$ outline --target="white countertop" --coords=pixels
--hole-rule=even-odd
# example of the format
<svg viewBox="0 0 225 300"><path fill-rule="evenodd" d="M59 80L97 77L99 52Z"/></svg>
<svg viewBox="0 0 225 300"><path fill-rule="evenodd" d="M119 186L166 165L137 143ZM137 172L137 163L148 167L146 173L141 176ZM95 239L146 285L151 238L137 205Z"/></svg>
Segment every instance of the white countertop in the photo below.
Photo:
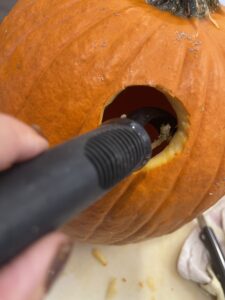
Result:
<svg viewBox="0 0 225 300"><path fill-rule="evenodd" d="M94 246L77 243L71 258L66 269L49 295L46 300L146 300L207 300L212 299L196 285L180 278L176 271L176 262L183 243L188 234L193 227L193 222L174 233L170 235L137 244L124 246ZM104 266L92 256L92 248L98 248L108 262L107 266ZM107 291L110 283L114 279L115 288L111 296L107 295Z"/></svg>

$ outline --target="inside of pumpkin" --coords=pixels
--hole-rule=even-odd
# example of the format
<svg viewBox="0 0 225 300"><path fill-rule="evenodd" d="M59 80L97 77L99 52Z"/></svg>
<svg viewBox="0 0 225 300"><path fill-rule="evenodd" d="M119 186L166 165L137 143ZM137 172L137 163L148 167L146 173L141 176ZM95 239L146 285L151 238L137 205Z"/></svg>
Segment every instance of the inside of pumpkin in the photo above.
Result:
<svg viewBox="0 0 225 300"><path fill-rule="evenodd" d="M173 136L160 144L160 145L153 150L153 157L146 166L149 168L154 168L165 163L166 163L183 150L186 141L188 136L189 121L188 114L180 101L163 92L159 89L148 86L130 86L117 94L117 96L111 99L111 100L104 110L102 122L125 115L145 107L153 107L162 109L170 113L176 119L177 125L177 129ZM145 127L151 138L152 142L157 142L159 139L159 133L150 123Z"/></svg>

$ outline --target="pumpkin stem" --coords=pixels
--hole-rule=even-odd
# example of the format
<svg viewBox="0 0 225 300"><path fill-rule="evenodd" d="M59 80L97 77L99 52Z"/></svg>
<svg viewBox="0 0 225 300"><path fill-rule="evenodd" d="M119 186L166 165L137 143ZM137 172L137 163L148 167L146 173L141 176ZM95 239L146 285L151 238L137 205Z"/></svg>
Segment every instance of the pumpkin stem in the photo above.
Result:
<svg viewBox="0 0 225 300"><path fill-rule="evenodd" d="M168 11L176 15L186 17L196 17L200 18L205 17L210 15L210 13L216 11L220 6L220 4L218 0L146 0L147 3L155 6L162 10Z"/></svg>

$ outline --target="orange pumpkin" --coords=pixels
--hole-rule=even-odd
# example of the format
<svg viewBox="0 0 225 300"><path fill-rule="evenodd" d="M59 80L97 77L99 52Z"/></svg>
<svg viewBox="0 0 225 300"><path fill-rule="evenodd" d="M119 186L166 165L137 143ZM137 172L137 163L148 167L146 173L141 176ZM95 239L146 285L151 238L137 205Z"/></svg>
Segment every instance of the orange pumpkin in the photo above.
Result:
<svg viewBox="0 0 225 300"><path fill-rule="evenodd" d="M76 239L99 243L120 244L134 242L170 232L187 222L209 207L225 194L225 82L225 10L216 2L186 0L182 1L152 1L156 7L142 0L20 0L9 16L5 18L0 27L0 111L14 115L31 125L36 124L40 126L52 145L56 144L97 127L103 119L110 118L138 107L147 106L165 107L176 112L178 123L178 130L168 146L152 159L145 168L135 173L120 184L105 197L66 226L65 230Z"/></svg>

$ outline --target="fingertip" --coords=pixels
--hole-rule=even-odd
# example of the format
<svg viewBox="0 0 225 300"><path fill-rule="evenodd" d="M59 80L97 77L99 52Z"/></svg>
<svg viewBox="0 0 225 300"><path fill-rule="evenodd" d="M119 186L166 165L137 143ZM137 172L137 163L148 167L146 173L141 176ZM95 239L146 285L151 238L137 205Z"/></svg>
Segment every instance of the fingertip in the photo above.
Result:
<svg viewBox="0 0 225 300"><path fill-rule="evenodd" d="M39 154L48 149L49 145L48 141L36 132L34 129L27 127L26 130L23 135L20 135L20 140L21 150L20 154L17 159L20 161L34 157Z"/></svg>
<svg viewBox="0 0 225 300"><path fill-rule="evenodd" d="M18 136L19 141L16 141L19 143L21 150L20 157L17 158L21 160L30 158L35 156L39 154L47 149L49 145L47 139L43 137L43 135L39 133L36 129L25 124L20 121L13 118L12 117L11 121L13 124L13 126L16 126L16 132Z"/></svg>
<svg viewBox="0 0 225 300"><path fill-rule="evenodd" d="M0 114L0 139L2 147L0 149L0 171L10 167L14 163L29 159L45 151L48 147L48 141L40 135L32 128L28 126L20 121L8 115Z"/></svg>

